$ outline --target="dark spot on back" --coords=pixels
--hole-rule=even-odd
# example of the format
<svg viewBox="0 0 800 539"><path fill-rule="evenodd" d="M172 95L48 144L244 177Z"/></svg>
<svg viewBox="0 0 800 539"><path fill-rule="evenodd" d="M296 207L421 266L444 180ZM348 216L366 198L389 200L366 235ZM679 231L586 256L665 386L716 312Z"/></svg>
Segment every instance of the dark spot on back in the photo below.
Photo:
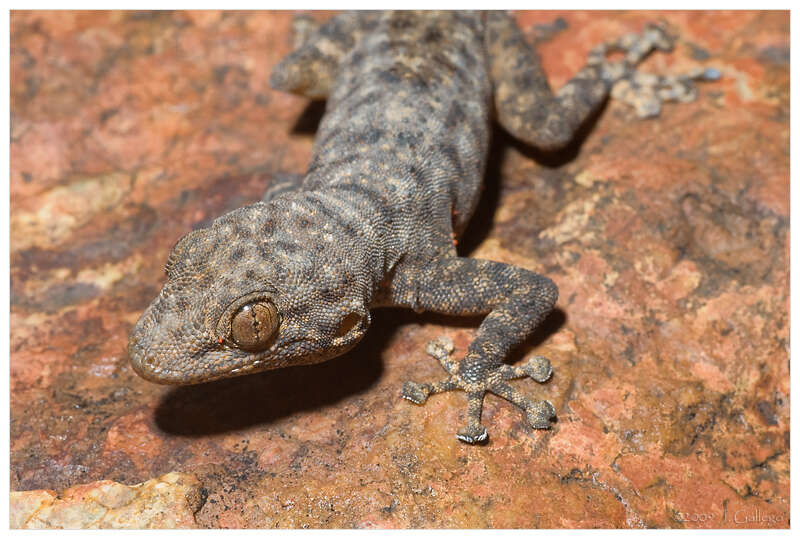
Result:
<svg viewBox="0 0 800 539"><path fill-rule="evenodd" d="M277 241L273 244L275 249L279 252L289 254L293 254L298 253L299 249L298 245L292 242L282 241Z"/></svg>
<svg viewBox="0 0 800 539"><path fill-rule="evenodd" d="M437 27L429 27L426 31L423 37L423 42L430 44L438 43L443 37L440 31Z"/></svg>
<svg viewBox="0 0 800 539"><path fill-rule="evenodd" d="M353 52L350 58L350 64L354 66L358 66L362 63L364 59L364 55L362 51L357 51Z"/></svg>
<svg viewBox="0 0 800 539"><path fill-rule="evenodd" d="M445 125L449 128L454 128L463 120L464 116L464 110L458 102L453 102L450 108L447 116L445 121Z"/></svg>
<svg viewBox="0 0 800 539"><path fill-rule="evenodd" d="M387 83L392 84L396 84L402 80L396 67L393 67L386 70L380 71L378 75L381 81Z"/></svg>
<svg viewBox="0 0 800 539"><path fill-rule="evenodd" d="M395 30L402 31L407 29L413 27L414 23L412 14L401 12L396 12L389 22L389 26L390 30Z"/></svg>
<svg viewBox="0 0 800 539"><path fill-rule="evenodd" d="M275 223L273 219L268 219L263 222L263 223L261 227L261 233L265 236L271 235L274 229Z"/></svg>

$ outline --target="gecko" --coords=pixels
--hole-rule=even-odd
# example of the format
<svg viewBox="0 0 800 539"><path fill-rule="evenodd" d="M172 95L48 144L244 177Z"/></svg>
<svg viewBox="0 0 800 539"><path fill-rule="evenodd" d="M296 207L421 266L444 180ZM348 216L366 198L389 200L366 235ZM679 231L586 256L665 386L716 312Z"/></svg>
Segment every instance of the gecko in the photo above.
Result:
<svg viewBox="0 0 800 539"><path fill-rule="evenodd" d="M319 363L350 351L367 333L375 307L404 307L419 312L484 316L463 357L454 360L452 342L439 338L426 348L447 373L439 382L405 382L400 396L421 405L433 394L454 390L466 392L466 417L456 438L470 444L486 443L489 434L481 419L484 396L490 391L521 409L531 429L549 429L556 413L550 400L529 398L508 382L521 377L545 383L554 372L548 359L537 355L516 366L504 361L542 322L557 302L558 288L551 279L520 266L459 256L454 241L463 231L479 199L493 120L522 142L545 151L563 148L610 94L635 106L639 116L657 115L662 100L693 100L695 79L713 78L709 71L681 77L645 76L633 69L651 50L671 51L673 38L657 25L592 48L585 66L557 92L552 91L538 56L509 12L378 12L345 12L322 24L298 18L295 49L272 70L272 88L326 101L306 174L271 186L261 200L218 217L210 226L189 232L175 244L165 264L166 283L131 331L128 349L134 371L149 381L165 384L192 384L284 367ZM622 59L611 61L612 50L622 52Z"/></svg>

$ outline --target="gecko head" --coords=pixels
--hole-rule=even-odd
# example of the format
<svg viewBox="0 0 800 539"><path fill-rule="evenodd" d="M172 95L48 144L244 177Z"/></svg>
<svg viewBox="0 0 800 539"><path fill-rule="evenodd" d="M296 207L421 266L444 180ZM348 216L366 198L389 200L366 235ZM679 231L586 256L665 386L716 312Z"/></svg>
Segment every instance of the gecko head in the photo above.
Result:
<svg viewBox="0 0 800 539"><path fill-rule="evenodd" d="M287 366L316 363L340 355L354 346L365 333L370 321L365 283L363 258L357 248L347 243L334 223L320 222L313 206L299 198L286 197L268 203L259 203L235 210L219 218L209 227L190 232L174 246L165 266L167 281L158 296L144 312L132 331L128 348L134 370L147 380L168 384L191 384Z"/></svg>

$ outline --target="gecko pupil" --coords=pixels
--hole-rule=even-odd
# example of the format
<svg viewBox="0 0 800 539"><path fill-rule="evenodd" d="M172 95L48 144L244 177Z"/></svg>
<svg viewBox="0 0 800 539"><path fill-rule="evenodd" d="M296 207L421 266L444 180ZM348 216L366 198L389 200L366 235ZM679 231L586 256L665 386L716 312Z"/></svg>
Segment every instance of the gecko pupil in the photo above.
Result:
<svg viewBox="0 0 800 539"><path fill-rule="evenodd" d="M278 319L275 307L269 301L258 301L243 306L236 312L231 323L231 339L238 347L248 350L262 350L270 343L278 325Z"/></svg>

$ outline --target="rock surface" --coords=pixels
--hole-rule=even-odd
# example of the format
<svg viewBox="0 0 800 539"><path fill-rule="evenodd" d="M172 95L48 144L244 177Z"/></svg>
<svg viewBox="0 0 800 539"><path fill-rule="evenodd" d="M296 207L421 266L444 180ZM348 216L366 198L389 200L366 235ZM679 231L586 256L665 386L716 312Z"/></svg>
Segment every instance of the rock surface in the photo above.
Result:
<svg viewBox="0 0 800 539"><path fill-rule="evenodd" d="M203 505L205 493L196 477L188 474L170 473L137 485L129 486L107 480L69 488L60 493L44 490L12 492L10 498L11 528L44 529L123 528L197 528L194 515Z"/></svg>
<svg viewBox="0 0 800 539"><path fill-rule="evenodd" d="M559 417L552 430L531 432L519 411L499 399L487 397L484 415L492 439L486 447L468 447L454 439L466 402L463 393L439 395L420 408L399 398L402 381L439 378L440 366L423 352L428 340L448 334L463 353L479 321L379 310L367 339L352 353L321 365L278 371L193 387L160 387L138 378L128 365L127 333L163 283L162 265L179 236L236 207L257 200L271 180L305 169L321 107L268 89L269 70L290 48L288 12L34 12L11 14L11 488L38 492L12 495L12 522L51 526L108 522L108 505L80 506L85 514L29 520L40 504L56 507L55 490L107 479L72 492L120 487L175 471L195 475L208 497L192 519L152 520L153 526L254 527L686 527L789 527L789 12L518 13L520 24L536 38L554 88L578 70L591 46L657 19L666 19L682 38L673 53L651 56L644 70L678 73L700 65L721 69L723 80L703 85L696 103L664 106L659 119L640 122L629 108L612 100L579 142L557 156L534 152L496 129L484 202L460 245L463 253L522 265L548 274L560 287L559 309L516 359L535 353L549 357L556 373L546 386L520 380L519 390L551 399Z"/></svg>

